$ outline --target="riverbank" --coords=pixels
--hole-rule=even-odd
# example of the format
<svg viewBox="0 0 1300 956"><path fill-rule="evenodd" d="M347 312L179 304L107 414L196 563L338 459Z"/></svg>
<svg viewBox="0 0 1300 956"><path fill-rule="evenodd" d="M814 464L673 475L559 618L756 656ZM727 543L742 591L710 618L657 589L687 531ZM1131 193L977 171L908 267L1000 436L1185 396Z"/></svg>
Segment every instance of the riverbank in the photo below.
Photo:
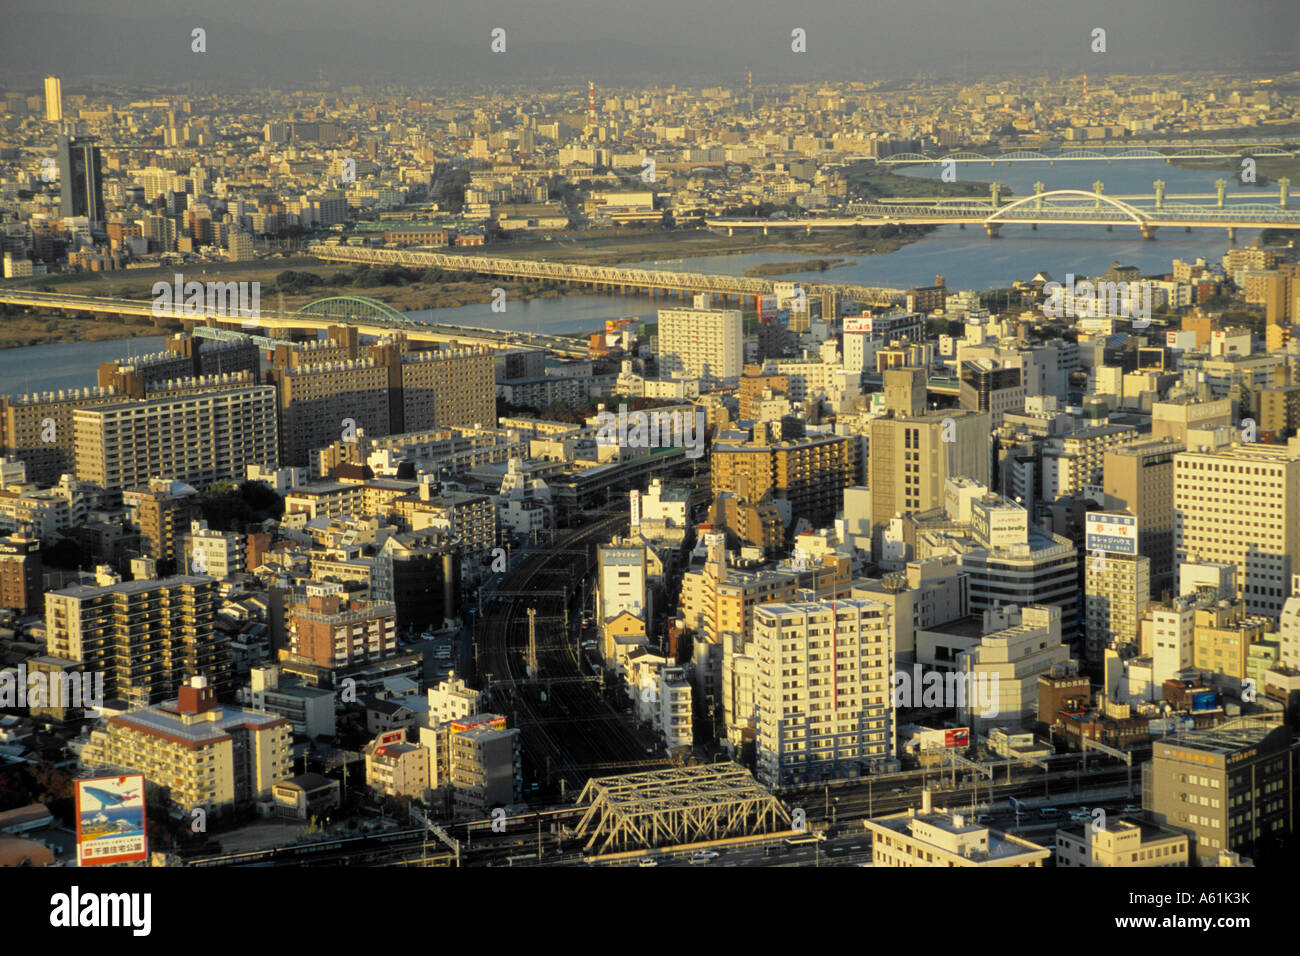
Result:
<svg viewBox="0 0 1300 956"><path fill-rule="evenodd" d="M167 320L155 325L153 320L142 317L117 317L113 319L90 319L19 314L15 315L0 315L0 349L10 349L41 345L107 341L157 336L179 331L181 325Z"/></svg>

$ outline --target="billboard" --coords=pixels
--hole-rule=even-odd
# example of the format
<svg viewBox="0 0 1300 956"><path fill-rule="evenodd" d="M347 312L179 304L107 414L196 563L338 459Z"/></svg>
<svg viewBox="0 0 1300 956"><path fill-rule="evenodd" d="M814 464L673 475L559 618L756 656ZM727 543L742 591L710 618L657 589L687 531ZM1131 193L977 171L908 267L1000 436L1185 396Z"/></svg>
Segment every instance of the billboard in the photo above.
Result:
<svg viewBox="0 0 1300 956"><path fill-rule="evenodd" d="M774 320L777 315L778 301L776 295L760 295L758 298L758 316L760 320L766 322Z"/></svg>
<svg viewBox="0 0 1300 956"><path fill-rule="evenodd" d="M990 548L1001 548L1028 542L1028 511L1017 505L1013 505L999 499L991 502L976 499L971 501L971 528L973 536L983 545Z"/></svg>
<svg viewBox="0 0 1300 956"><path fill-rule="evenodd" d="M1096 512L1089 512L1086 516L1086 549L1090 552L1099 551L1114 554L1129 555L1137 555L1136 517L1131 515Z"/></svg>
<svg viewBox="0 0 1300 956"><path fill-rule="evenodd" d="M463 720L454 720L450 722L450 730L453 734L480 727L490 727L494 729L506 729L506 717L502 715L491 715L470 717Z"/></svg>
<svg viewBox="0 0 1300 956"><path fill-rule="evenodd" d="M1209 690L1210 691L1197 692L1192 695L1192 704L1191 711L1198 712L1216 709L1219 705L1217 691Z"/></svg>
<svg viewBox="0 0 1300 956"><path fill-rule="evenodd" d="M970 735L969 728L954 728L946 730L944 744L945 748L962 747L968 747L970 743Z"/></svg>
<svg viewBox="0 0 1300 956"><path fill-rule="evenodd" d="M79 867L145 860L148 856L145 820L145 779L143 774L75 781L77 858Z"/></svg>
<svg viewBox="0 0 1300 956"><path fill-rule="evenodd" d="M393 745L405 742L405 730L397 730L395 731L385 732L378 737L376 742L379 747Z"/></svg>

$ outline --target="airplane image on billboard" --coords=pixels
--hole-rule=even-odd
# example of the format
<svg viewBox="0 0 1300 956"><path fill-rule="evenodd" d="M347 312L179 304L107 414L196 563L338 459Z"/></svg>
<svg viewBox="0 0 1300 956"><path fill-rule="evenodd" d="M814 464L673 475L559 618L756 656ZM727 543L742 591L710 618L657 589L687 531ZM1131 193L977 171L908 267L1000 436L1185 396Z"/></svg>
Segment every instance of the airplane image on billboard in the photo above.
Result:
<svg viewBox="0 0 1300 956"><path fill-rule="evenodd" d="M83 866L143 860L147 858L147 840L145 828L144 778L141 774L76 781L77 841L78 864Z"/></svg>

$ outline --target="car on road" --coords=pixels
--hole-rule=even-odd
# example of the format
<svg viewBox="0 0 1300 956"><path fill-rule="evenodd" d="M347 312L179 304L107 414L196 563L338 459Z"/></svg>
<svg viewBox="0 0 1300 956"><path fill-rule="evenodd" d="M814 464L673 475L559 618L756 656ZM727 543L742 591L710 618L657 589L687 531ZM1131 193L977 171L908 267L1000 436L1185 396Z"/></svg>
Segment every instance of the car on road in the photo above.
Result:
<svg viewBox="0 0 1300 956"><path fill-rule="evenodd" d="M708 863L715 859L719 858L720 854L715 851L703 850L694 854L689 861L693 864Z"/></svg>
<svg viewBox="0 0 1300 956"><path fill-rule="evenodd" d="M985 824L991 822L993 818L990 814L980 813L974 816L974 822L978 824Z"/></svg>
<svg viewBox="0 0 1300 956"><path fill-rule="evenodd" d="M1040 818L1045 819L1057 819L1061 817L1061 812L1059 809L1052 807L1045 807L1039 809L1038 813Z"/></svg>
<svg viewBox="0 0 1300 956"><path fill-rule="evenodd" d="M1139 805L1130 804L1126 804L1123 808L1121 812L1125 814L1139 814L1143 812L1143 808Z"/></svg>
<svg viewBox="0 0 1300 956"><path fill-rule="evenodd" d="M639 859L638 866L641 867L653 867L658 866L657 861L647 858Z"/></svg>

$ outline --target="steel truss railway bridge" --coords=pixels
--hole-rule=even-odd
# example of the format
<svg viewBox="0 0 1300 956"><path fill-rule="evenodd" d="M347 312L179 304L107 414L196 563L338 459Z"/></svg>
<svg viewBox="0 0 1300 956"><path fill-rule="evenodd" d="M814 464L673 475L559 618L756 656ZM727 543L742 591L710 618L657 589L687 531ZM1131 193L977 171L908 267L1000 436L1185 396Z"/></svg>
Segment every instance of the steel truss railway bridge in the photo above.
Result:
<svg viewBox="0 0 1300 956"><path fill-rule="evenodd" d="M577 802L587 808L577 826L575 835L588 838L585 850L599 852L645 849L783 831L790 825L791 816L779 800L756 782L748 770L733 763L725 766L704 765L589 780Z"/></svg>
<svg viewBox="0 0 1300 956"><path fill-rule="evenodd" d="M327 261L415 268L439 268L496 277L552 281L587 287L594 291L616 294L647 294L653 297L676 293L682 300L693 294L706 293L724 303L735 302L744 307L759 297L775 293L775 281L766 278L586 265L499 256L448 254L428 251L373 248L312 244L307 248L310 254ZM879 306L901 304L905 299L905 290L847 284L821 283L800 283L809 297L835 291L844 298Z"/></svg>
<svg viewBox="0 0 1300 956"><path fill-rule="evenodd" d="M1231 202L1220 192L1215 203L1165 202L1162 191L1150 197L1119 198L1095 191L1069 189L1042 191L1003 204L995 191L990 200L963 197L922 203L895 201L856 204L851 217L778 220L746 218L706 219L709 228L726 229L729 235L740 229L761 229L765 235L772 230L802 230L915 225L982 225L990 237L997 237L1003 225L1049 225L1134 226L1149 240L1159 228L1225 228L1231 241L1235 241L1237 229L1300 228L1300 210L1288 209L1285 182L1279 203Z"/></svg>

